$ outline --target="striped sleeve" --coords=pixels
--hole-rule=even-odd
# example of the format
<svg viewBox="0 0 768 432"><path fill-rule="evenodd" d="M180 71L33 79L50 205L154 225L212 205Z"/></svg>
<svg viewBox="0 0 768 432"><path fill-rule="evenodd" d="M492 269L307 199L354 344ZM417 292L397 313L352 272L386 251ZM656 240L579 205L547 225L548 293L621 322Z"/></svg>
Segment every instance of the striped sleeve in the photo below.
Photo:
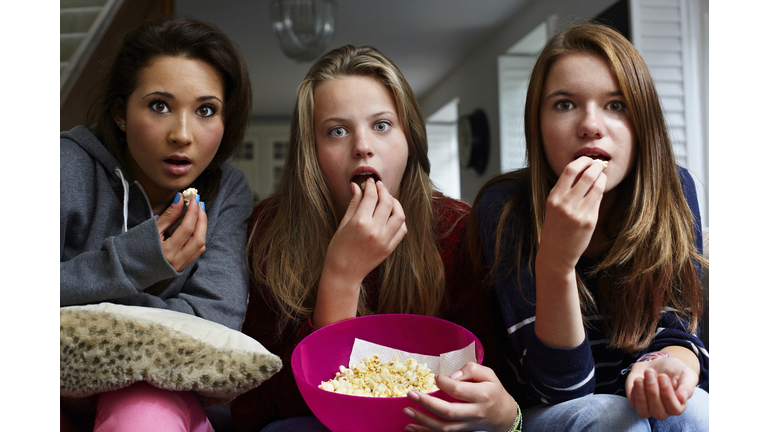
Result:
<svg viewBox="0 0 768 432"><path fill-rule="evenodd" d="M669 346L681 346L689 349L698 357L700 366L699 382L698 386L707 389L709 384L709 355L707 350L704 345L698 337L698 329L695 335L687 331L689 323L670 308L664 311L661 316L659 325L653 340L648 349L648 352L657 351Z"/></svg>

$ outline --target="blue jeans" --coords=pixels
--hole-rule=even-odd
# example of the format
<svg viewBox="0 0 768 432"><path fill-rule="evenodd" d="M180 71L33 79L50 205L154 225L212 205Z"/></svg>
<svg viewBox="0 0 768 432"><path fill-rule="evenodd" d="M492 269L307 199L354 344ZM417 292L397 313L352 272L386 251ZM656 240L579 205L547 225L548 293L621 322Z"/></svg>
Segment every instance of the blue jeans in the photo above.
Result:
<svg viewBox="0 0 768 432"><path fill-rule="evenodd" d="M314 432L330 432L315 416L305 416L303 417L297 417L273 422L266 426L261 432L295 432L299 431Z"/></svg>
<svg viewBox="0 0 768 432"><path fill-rule="evenodd" d="M272 422L260 432L295 432L299 431L306 432L330 432L315 416L306 416L304 417L298 417Z"/></svg>
<svg viewBox="0 0 768 432"><path fill-rule="evenodd" d="M709 430L709 394L702 389L696 388L692 397L688 400L686 410L679 416L672 416L663 421L652 419L641 419L630 405L627 398L623 396L601 394L591 395L554 405L539 405L523 411L523 425L525 432L549 431L578 431L601 432L622 431L641 432L679 432L684 431L701 432Z"/></svg>

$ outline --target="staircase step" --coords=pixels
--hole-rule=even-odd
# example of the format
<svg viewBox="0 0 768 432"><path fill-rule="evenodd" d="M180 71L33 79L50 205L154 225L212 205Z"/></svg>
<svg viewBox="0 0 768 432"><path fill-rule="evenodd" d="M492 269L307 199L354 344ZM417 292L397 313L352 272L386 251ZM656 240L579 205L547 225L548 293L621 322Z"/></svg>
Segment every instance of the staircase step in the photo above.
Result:
<svg viewBox="0 0 768 432"><path fill-rule="evenodd" d="M84 7L78 8L61 9L60 14L60 33L77 33L88 32L91 26L102 9L102 7Z"/></svg>
<svg viewBox="0 0 768 432"><path fill-rule="evenodd" d="M60 61L69 61L77 49L80 43L87 35L87 33L71 33L67 34L60 34Z"/></svg>
<svg viewBox="0 0 768 432"><path fill-rule="evenodd" d="M91 7L96 6L100 7L104 6L107 2L107 0L60 0L60 8L63 9L70 8L87 7Z"/></svg>

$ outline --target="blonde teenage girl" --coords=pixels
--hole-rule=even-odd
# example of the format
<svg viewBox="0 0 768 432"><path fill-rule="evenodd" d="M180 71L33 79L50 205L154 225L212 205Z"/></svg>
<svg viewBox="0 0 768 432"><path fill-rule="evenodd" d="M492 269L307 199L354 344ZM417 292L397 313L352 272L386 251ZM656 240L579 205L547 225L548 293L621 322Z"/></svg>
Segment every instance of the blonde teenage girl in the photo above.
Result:
<svg viewBox="0 0 768 432"><path fill-rule="evenodd" d="M292 121L289 153L275 194L258 205L253 214L250 244L254 277L243 331L283 358L283 370L256 389L236 399L232 405L232 417L239 430L326 430L311 413L298 391L289 365L294 346L315 329L356 316L379 313L410 313L442 317L463 325L476 333L490 351L492 347L484 332L489 329L488 298L478 287L463 246L469 205L435 192L429 177L425 124L413 92L395 65L374 48L345 46L328 53L313 65L300 87ZM514 402L511 397L489 400L465 394L463 400L481 410L491 410L501 402L511 404L511 418L498 419L502 422L515 421ZM467 366L485 379L498 381L490 369L474 364ZM438 377L438 384L450 392L457 382L447 377Z"/></svg>

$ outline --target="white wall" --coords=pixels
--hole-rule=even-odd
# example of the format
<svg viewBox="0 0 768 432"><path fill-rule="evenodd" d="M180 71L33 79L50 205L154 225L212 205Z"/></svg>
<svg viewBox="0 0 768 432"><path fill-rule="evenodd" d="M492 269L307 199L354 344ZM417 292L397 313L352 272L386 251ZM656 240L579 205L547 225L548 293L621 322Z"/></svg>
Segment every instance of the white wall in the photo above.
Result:
<svg viewBox="0 0 768 432"><path fill-rule="evenodd" d="M487 178L500 172L500 141L498 71L498 56L503 55L509 48L552 15L557 15L557 23L566 23L581 17L590 17L598 15L613 4L617 0L537 0L522 8L502 29L483 44L454 71L419 100L423 112L427 118L455 98L459 98L459 116L471 113L477 108L482 108L488 116L491 130L491 148L488 166L484 174L479 176L464 168L460 169L461 183L461 199L471 204L477 192Z"/></svg>

